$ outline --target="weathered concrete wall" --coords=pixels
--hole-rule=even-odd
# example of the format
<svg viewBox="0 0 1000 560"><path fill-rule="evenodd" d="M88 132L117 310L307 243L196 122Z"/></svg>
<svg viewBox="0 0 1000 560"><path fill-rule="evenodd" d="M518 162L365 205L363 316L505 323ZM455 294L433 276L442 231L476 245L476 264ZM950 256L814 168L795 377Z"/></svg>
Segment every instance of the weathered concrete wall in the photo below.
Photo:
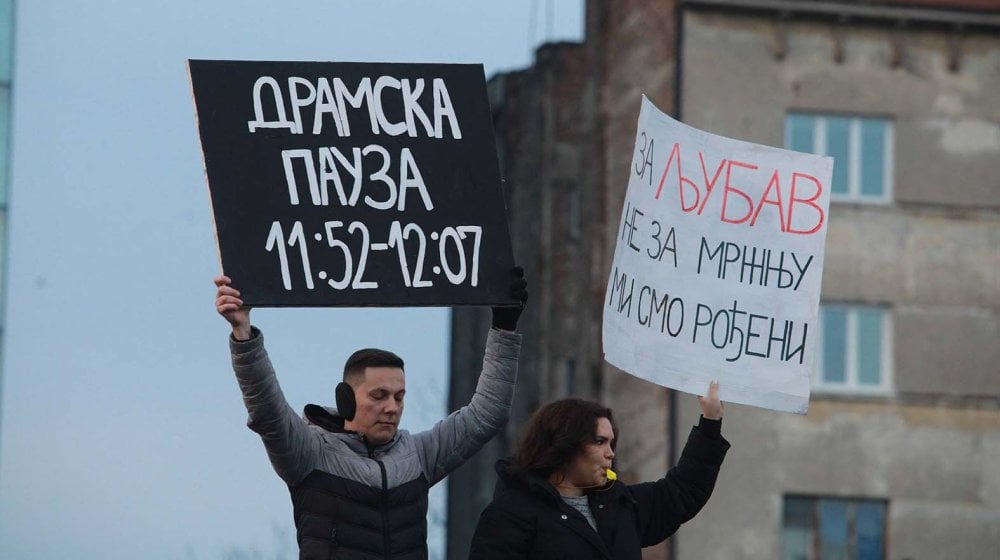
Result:
<svg viewBox="0 0 1000 560"><path fill-rule="evenodd" d="M939 305L996 308L1000 303L1000 212L951 214L919 210L910 210L899 206L851 205L834 203L831 208L823 283L824 297L833 300L853 300L867 302L890 302L905 305Z"/></svg>
<svg viewBox="0 0 1000 560"><path fill-rule="evenodd" d="M688 12L683 57L683 115L685 122L718 134L776 146L783 146L784 116L787 110L822 111L890 116L895 124L896 154L906 154L897 161L893 197L895 201L972 208L1000 208L1000 177L996 172L1000 143L1000 41L988 36L969 36L962 38L959 72L948 71L949 36L939 32L896 32L878 28L840 26L835 33L834 25ZM897 37L902 43L902 63L894 67L890 62ZM843 62L834 60L836 32L842 40ZM784 58L775 57L779 36L786 41Z"/></svg>
<svg viewBox="0 0 1000 560"><path fill-rule="evenodd" d="M950 306L908 306L895 308L893 313L894 335L896 342L893 358L897 372L895 382L898 394L905 395L984 397L995 400L1000 393L1000 376L997 371L1000 360L1000 314L975 308Z"/></svg>
<svg viewBox="0 0 1000 560"><path fill-rule="evenodd" d="M995 409L974 409L823 400L814 400L806 417L762 411L738 405L727 405L723 433L734 445L723 468L715 493L705 509L678 532L679 558L726 560L737 558L779 558L783 494L790 493L852 497L889 497L888 524L889 559L933 559L984 558L1000 549L1000 450L1000 413ZM700 413L695 398L684 399L681 416L688 430Z"/></svg>
<svg viewBox="0 0 1000 560"><path fill-rule="evenodd" d="M714 497L704 511L678 533L679 558L779 558L783 496L787 493L888 499L889 558L973 558L1000 552L1000 367L1000 157L1000 39L973 35L963 38L958 73L947 70L948 36L930 31L895 31L847 25L838 27L844 60L834 60L835 32L830 24L687 12L683 56L683 116L686 123L715 133L782 147L785 113L792 110L888 116L895 124L893 196L889 205L832 204L823 285L824 300L887 305L892 319L893 396L862 401L814 394L806 418L729 405L723 432L734 443ZM681 418L698 418L694 398L685 401ZM901 64L891 65L895 39L903 46ZM782 35L787 41L783 58L775 56Z"/></svg>
<svg viewBox="0 0 1000 560"><path fill-rule="evenodd" d="M677 558L775 558L780 546L782 495L788 492L889 498L890 558L981 557L984 547L996 546L1000 493L999 464L1000 322L1000 139L1000 51L996 37L963 35L958 73L948 71L949 38L931 31L893 31L843 24L835 31L827 24L688 11L683 54L682 120L705 130L760 143L782 146L786 110L883 115L895 122L895 164L892 201L884 206L836 203L831 212L823 295L828 300L886 305L890 310L893 328L893 396L862 401L816 396L806 418L730 405L723 433L735 443L715 495L700 516L679 531ZM513 421L504 436L452 478L450 531L449 557L464 558L473 525L493 486L492 461L505 453L534 407L570 392L567 371L573 363L576 394L601 400L613 407L623 429L617 455L623 480L659 479L668 467L668 391L608 367L601 357L600 332L604 293L620 217L642 93L668 113L674 109L675 2L647 0L592 1L587 4L587 37L584 45L561 45L540 49L535 67L491 82L516 259L527 268L532 298L520 324L525 340ZM454 314L453 365L477 361L488 313L458 309ZM680 396L680 441L698 416L695 398ZM468 382L453 385L452 407L464 404L473 389ZM646 550L644 558L666 558L666 546ZM842 61L835 61L836 37L841 38ZM579 197L579 216L572 216L573 197Z"/></svg>
<svg viewBox="0 0 1000 560"><path fill-rule="evenodd" d="M981 134L919 134L905 131L945 117L956 123L979 122L974 131L1000 126L1000 41L975 36L964 39L959 73L949 73L946 66L947 38L926 31L903 36L904 62L896 69L887 62L897 32L848 27L840 30L845 55L842 64L834 61L832 28L816 23L779 23L761 18L697 14L688 15L684 53L684 119L694 126L743 139L781 146L785 113L791 109L816 109L838 113L885 114L897 123L893 201L889 205L832 204L823 285L824 300L887 304L895 309L897 382L901 392L1000 395L996 364L1000 314L1000 159ZM967 367L950 372L947 383L940 381L945 359L961 355ZM784 60L775 58L775 36L783 32L788 45ZM941 181L942 169L953 176L951 181Z"/></svg>

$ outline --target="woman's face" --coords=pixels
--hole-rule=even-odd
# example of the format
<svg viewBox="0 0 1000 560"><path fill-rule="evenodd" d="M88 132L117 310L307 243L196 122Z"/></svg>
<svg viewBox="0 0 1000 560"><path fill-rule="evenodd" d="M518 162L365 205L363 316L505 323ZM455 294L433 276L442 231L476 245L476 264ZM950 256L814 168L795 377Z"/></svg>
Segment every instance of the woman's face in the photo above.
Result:
<svg viewBox="0 0 1000 560"><path fill-rule="evenodd" d="M603 417L596 420L596 436L593 441L584 444L582 452L573 459L566 471L566 482L576 487L591 487L603 485L608 481L606 472L612 465L612 461L615 455L612 446L614 435L611 423L608 419Z"/></svg>

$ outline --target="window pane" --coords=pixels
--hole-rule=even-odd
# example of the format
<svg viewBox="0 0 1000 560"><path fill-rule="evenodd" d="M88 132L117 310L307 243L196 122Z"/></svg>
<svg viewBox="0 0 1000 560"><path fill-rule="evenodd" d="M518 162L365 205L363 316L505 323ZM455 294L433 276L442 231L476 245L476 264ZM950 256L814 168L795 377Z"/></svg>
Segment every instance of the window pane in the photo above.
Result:
<svg viewBox="0 0 1000 560"><path fill-rule="evenodd" d="M782 532L782 560L813 560L810 554L811 548L810 543L812 539L811 532L808 528L794 527L785 527Z"/></svg>
<svg viewBox="0 0 1000 560"><path fill-rule="evenodd" d="M823 372L822 377L824 382L844 384L846 380L846 310L834 308L824 308L822 312L823 346Z"/></svg>
<svg viewBox="0 0 1000 560"><path fill-rule="evenodd" d="M860 194L867 196L882 196L885 192L884 178L885 174L885 150L886 122L879 119L861 119L860 176Z"/></svg>
<svg viewBox="0 0 1000 560"><path fill-rule="evenodd" d="M857 362L858 382L862 385L879 385L881 374L882 322L883 311L876 309L858 309L857 314L858 329L857 354Z"/></svg>
<svg viewBox="0 0 1000 560"><path fill-rule="evenodd" d="M802 152L813 153L815 152L813 137L816 119L814 117L797 114L789 114L786 120L788 149Z"/></svg>
<svg viewBox="0 0 1000 560"><path fill-rule="evenodd" d="M822 560L848 560L848 503L840 500L821 500L819 504L820 534L820 553Z"/></svg>
<svg viewBox="0 0 1000 560"><path fill-rule="evenodd" d="M857 560L884 560L883 552L884 548L883 537L885 508L884 504L871 502L862 502L857 505L855 522L856 528L856 556Z"/></svg>
<svg viewBox="0 0 1000 560"><path fill-rule="evenodd" d="M811 527L813 520L813 511L815 500L811 498L795 497L785 497L783 507L783 520L785 527Z"/></svg>
<svg viewBox="0 0 1000 560"><path fill-rule="evenodd" d="M815 500L808 498L786 497L784 503L782 541L782 560L814 560L812 555L813 527L813 515Z"/></svg>
<svg viewBox="0 0 1000 560"><path fill-rule="evenodd" d="M848 194L848 181L850 162L850 119L842 117L828 117L826 123L826 154L834 158L834 163L831 193L836 194Z"/></svg>
<svg viewBox="0 0 1000 560"><path fill-rule="evenodd" d="M831 498L783 497L782 539L782 560L884 560L886 503L878 500L850 500Z"/></svg>

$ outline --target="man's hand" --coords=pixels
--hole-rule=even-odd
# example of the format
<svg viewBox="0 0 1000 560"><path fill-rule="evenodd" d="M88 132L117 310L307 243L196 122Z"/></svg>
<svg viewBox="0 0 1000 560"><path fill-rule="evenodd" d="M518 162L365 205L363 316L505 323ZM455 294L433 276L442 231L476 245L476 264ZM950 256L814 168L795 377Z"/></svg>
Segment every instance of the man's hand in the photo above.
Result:
<svg viewBox="0 0 1000 560"><path fill-rule="evenodd" d="M524 271L522 267L518 266L512 270L512 278L510 285L509 292L510 296L520 301L520 305L516 307L492 307L492 326L499 329L510 331L515 331L518 320L528 299L527 284L524 278Z"/></svg>
<svg viewBox="0 0 1000 560"><path fill-rule="evenodd" d="M718 396L719 383L716 380L710 383L707 397L699 397L699 402L702 412L702 416L710 420L720 420L723 416L723 405Z"/></svg>
<svg viewBox="0 0 1000 560"><path fill-rule="evenodd" d="M214 282L217 287L217 296L215 301L217 312L231 324L234 337L238 340L249 340L251 332L249 315L251 308L243 306L243 302L240 298L240 292L231 286L231 279L223 275L215 278Z"/></svg>

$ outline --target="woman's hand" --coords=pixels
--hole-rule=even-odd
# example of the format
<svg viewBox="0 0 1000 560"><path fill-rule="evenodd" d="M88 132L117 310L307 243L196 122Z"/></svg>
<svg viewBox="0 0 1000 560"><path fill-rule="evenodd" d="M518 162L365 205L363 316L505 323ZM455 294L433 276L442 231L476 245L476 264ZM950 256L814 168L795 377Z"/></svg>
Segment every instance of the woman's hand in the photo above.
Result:
<svg viewBox="0 0 1000 560"><path fill-rule="evenodd" d="M716 381L712 381L709 386L708 395L704 397L699 397L699 403L701 407L702 414L706 419L713 420L718 420L722 418L724 410L723 405L718 396L719 383Z"/></svg>

